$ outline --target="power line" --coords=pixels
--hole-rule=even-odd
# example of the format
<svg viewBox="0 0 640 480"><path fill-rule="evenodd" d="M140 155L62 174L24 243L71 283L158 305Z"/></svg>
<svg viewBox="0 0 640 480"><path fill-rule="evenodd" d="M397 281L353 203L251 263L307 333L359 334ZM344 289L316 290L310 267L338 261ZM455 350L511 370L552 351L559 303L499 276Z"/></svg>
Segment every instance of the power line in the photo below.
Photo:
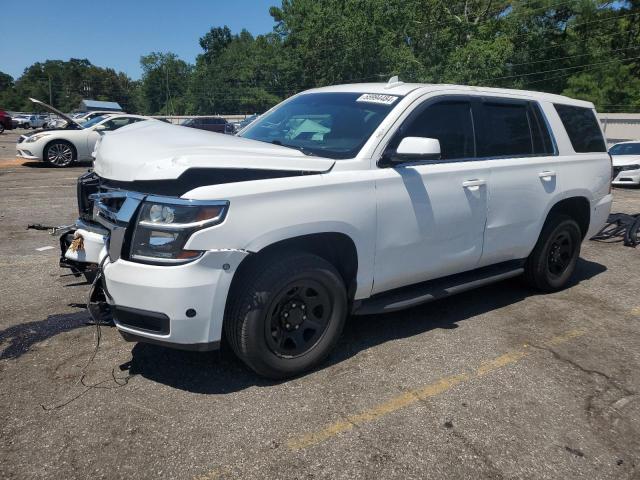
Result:
<svg viewBox="0 0 640 480"><path fill-rule="evenodd" d="M575 66L571 67L566 67L548 70L536 72L532 72L520 74L506 76L496 77L480 80L483 81L488 81L506 79L523 77L524 76L538 75L538 74L569 70L583 67L587 66L607 64L614 63L622 60L620 59L613 60L588 64ZM632 60L640 58L640 56L626 59L627 60Z"/></svg>
<svg viewBox="0 0 640 480"><path fill-rule="evenodd" d="M593 53L588 53L568 56L551 58L528 62L514 63L508 64L512 67L517 66L523 66L552 61L569 59L587 56L592 56L595 54ZM634 49L639 49L640 45L632 47L622 48L597 53L610 53L629 50Z"/></svg>
<svg viewBox="0 0 640 480"><path fill-rule="evenodd" d="M527 86L539 83L543 83L549 81L567 77L575 74L582 73L589 71L597 70L599 65L589 67L591 68L586 68L576 71L572 71L572 72L550 77L547 77L543 79L534 80L529 82L525 83L525 86ZM633 58L629 59L619 59L614 61L623 62L629 60L633 60ZM611 64L613 62L606 62ZM640 58L639 56L635 59Z"/></svg>
<svg viewBox="0 0 640 480"><path fill-rule="evenodd" d="M636 16L640 15L640 12L636 12L617 16L574 24L566 23L566 29L561 32L566 33L570 28L573 29L583 26L595 23L604 23L612 21L616 21L620 19L632 16ZM544 28L532 33L533 32L525 32L516 35L510 38L510 41L520 37L531 35L534 33L539 33L540 31L555 30L553 26L552 28Z"/></svg>

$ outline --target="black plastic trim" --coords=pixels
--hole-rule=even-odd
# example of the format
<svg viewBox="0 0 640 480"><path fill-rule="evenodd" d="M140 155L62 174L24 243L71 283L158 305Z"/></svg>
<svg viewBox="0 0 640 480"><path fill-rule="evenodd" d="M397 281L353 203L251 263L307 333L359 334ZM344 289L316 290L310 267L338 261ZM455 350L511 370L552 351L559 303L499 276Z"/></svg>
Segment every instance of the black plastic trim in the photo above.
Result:
<svg viewBox="0 0 640 480"><path fill-rule="evenodd" d="M203 352L219 350L220 348L220 341L206 343L184 344L174 343L152 338L142 336L119 330L120 333L126 342L139 342L152 344L174 349Z"/></svg>
<svg viewBox="0 0 640 480"><path fill-rule="evenodd" d="M127 182L101 178L101 187L108 189L117 189L157 195L178 197L198 187L266 179L282 178L325 173L317 171L300 171L256 169L210 168L192 168L187 170L177 179L157 180L143 180Z"/></svg>
<svg viewBox="0 0 640 480"><path fill-rule="evenodd" d="M116 322L124 326L145 332L165 335L170 333L170 319L166 314L127 307L117 306L112 306L113 317Z"/></svg>
<svg viewBox="0 0 640 480"><path fill-rule="evenodd" d="M521 274L525 260L513 260L452 275L407 286L376 294L369 298L354 303L352 314L357 315L366 315L393 312L450 296L468 290Z"/></svg>

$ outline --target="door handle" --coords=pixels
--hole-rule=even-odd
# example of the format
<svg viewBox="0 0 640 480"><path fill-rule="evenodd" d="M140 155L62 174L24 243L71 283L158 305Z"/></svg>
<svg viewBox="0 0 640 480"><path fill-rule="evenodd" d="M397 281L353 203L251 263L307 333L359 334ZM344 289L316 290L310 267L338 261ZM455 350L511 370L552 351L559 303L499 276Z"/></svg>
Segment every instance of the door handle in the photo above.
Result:
<svg viewBox="0 0 640 480"><path fill-rule="evenodd" d="M553 177L556 177L556 172L554 171L544 171L539 173L539 177L544 180L546 181L550 181Z"/></svg>
<svg viewBox="0 0 640 480"><path fill-rule="evenodd" d="M481 186L486 184L486 181L482 179L474 179L472 180L468 180L463 182L462 185L464 188L471 190L476 190Z"/></svg>

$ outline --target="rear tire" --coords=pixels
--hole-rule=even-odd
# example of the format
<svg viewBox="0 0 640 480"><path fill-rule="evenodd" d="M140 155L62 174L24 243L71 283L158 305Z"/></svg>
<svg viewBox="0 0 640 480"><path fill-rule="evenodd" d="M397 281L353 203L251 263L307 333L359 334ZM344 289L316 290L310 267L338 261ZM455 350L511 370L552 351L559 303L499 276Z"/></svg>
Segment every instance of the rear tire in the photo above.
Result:
<svg viewBox="0 0 640 480"><path fill-rule="evenodd" d="M234 284L225 313L224 328L226 336L234 352L243 362L260 375L274 379L281 379L298 375L323 361L335 346L344 326L348 309L346 289L343 280L333 265L320 257L304 253L299 253L280 258L273 255L266 256L250 267Z"/></svg>
<svg viewBox="0 0 640 480"><path fill-rule="evenodd" d="M1 122L0 125L0 134L2 134L4 132L5 128L3 124Z"/></svg>
<svg viewBox="0 0 640 480"><path fill-rule="evenodd" d="M573 274L579 256L582 239L582 233L578 224L573 218L563 214L554 214L547 219L534 249L526 261L524 277L528 284L537 289L546 292L558 291L564 288Z"/></svg>

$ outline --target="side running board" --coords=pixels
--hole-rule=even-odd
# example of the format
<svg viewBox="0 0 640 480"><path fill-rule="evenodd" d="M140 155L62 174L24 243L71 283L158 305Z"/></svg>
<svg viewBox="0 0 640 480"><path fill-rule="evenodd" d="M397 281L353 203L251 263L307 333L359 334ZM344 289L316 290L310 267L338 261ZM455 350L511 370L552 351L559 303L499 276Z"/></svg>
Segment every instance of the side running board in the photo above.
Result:
<svg viewBox="0 0 640 480"><path fill-rule="evenodd" d="M354 304L353 315L367 315L393 312L443 298L482 286L517 276L524 272L524 260L511 261L416 284L396 289L378 294Z"/></svg>

